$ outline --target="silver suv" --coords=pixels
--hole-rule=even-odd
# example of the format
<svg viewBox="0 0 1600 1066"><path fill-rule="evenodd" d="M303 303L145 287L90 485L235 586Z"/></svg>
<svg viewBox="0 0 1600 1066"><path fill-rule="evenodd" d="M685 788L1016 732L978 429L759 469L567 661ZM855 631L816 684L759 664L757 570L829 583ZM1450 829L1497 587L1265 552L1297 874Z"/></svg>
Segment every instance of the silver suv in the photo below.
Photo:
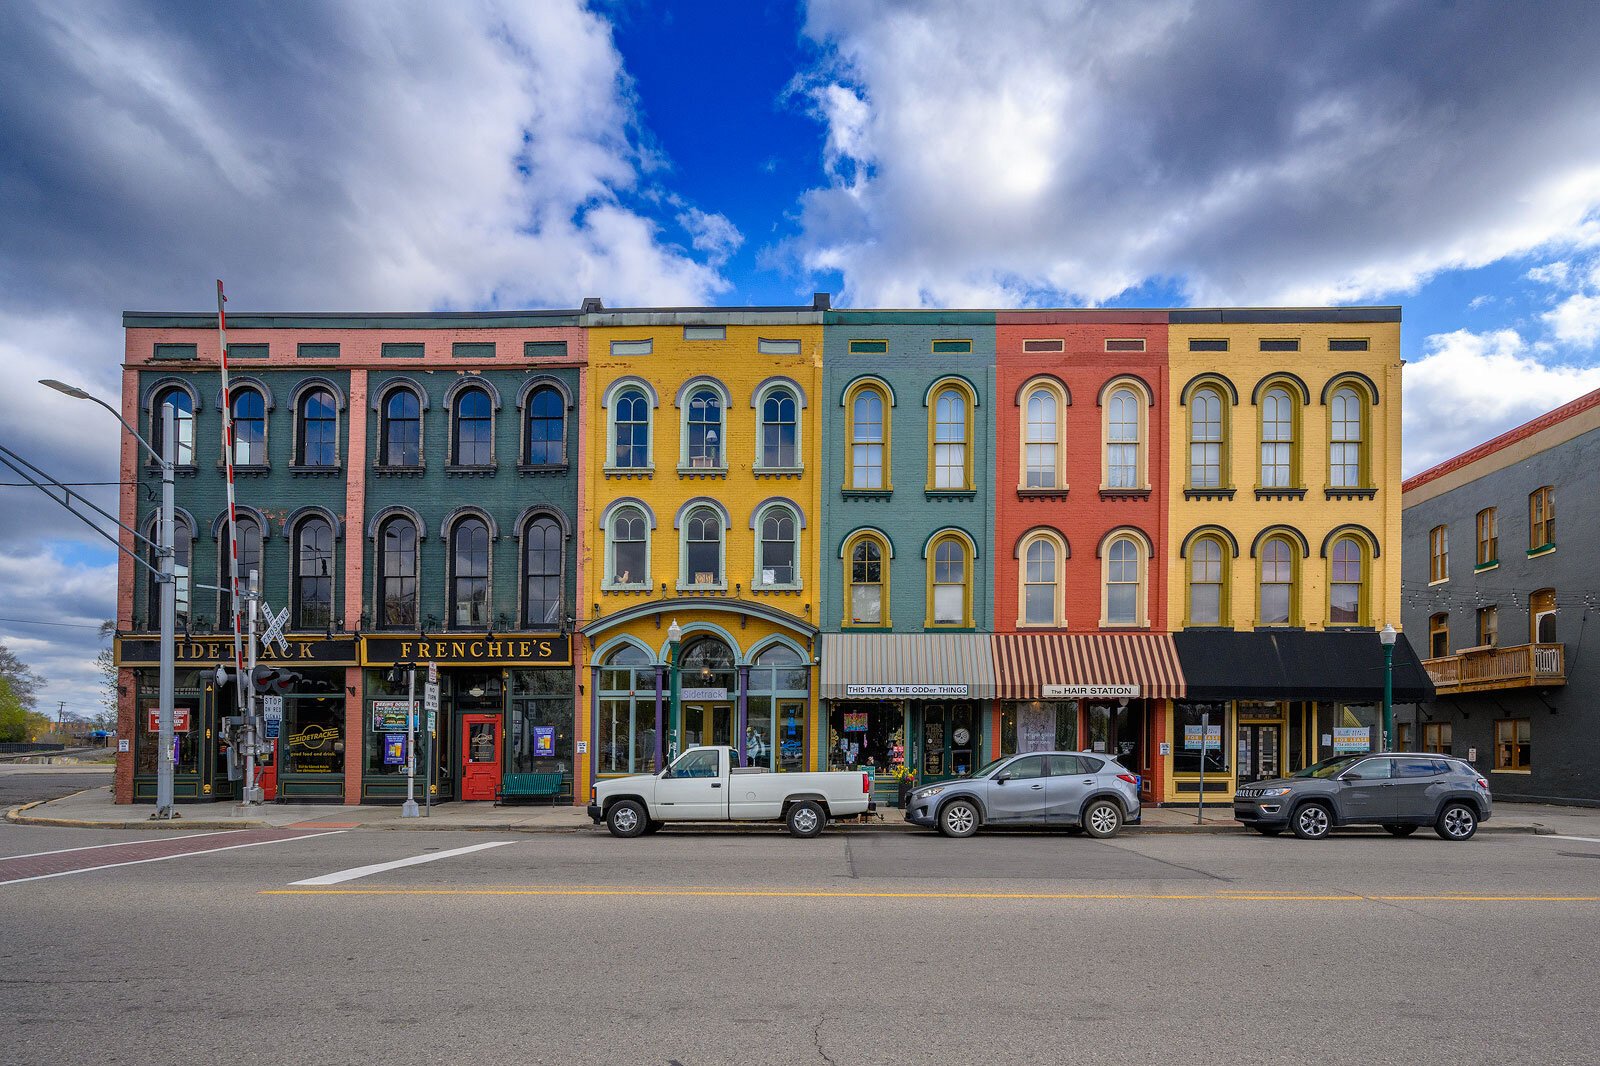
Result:
<svg viewBox="0 0 1600 1066"><path fill-rule="evenodd" d="M1492 798L1487 780L1470 764L1447 756L1423 753L1386 753L1335 756L1282 779L1261 781L1235 790L1234 818L1264 835L1277 835L1287 828L1303 839L1322 839L1337 825L1378 824L1397 837L1409 836L1422 826L1432 826L1441 838L1452 841L1469 840L1492 813Z"/></svg>
<svg viewBox="0 0 1600 1066"><path fill-rule="evenodd" d="M1105 755L1083 752L1034 752L999 758L967 777L921 787L910 792L903 816L914 824L938 829L948 837L967 837L987 825L1058 827L1082 830L1099 839L1114 836L1124 824L1137 824L1141 817L1139 778Z"/></svg>

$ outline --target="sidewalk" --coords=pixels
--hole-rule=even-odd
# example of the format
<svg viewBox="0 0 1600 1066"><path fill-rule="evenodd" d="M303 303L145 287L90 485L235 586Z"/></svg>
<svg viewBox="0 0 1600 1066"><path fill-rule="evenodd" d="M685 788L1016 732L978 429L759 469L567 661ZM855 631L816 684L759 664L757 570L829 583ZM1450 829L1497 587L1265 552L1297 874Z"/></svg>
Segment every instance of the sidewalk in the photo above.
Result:
<svg viewBox="0 0 1600 1066"><path fill-rule="evenodd" d="M6 813L7 820L18 824L87 828L196 830L287 827L514 832L604 832L593 825L581 807L534 805L499 807L484 803L450 802L434 807L429 817L403 819L398 805L265 804L246 811L229 802L178 805L181 817L172 821L152 822L149 805L114 805L108 785L52 800L15 807ZM1518 832L1600 837L1600 810L1530 804L1500 803L1480 832ZM1129 836L1159 833L1246 833L1224 808L1207 808L1203 824L1197 824L1193 808L1144 808L1142 825L1127 827ZM871 820L834 822L829 831L864 832L928 832L905 822L897 808L886 808ZM729 832L778 832L778 823L749 823L737 825L696 825L697 830Z"/></svg>

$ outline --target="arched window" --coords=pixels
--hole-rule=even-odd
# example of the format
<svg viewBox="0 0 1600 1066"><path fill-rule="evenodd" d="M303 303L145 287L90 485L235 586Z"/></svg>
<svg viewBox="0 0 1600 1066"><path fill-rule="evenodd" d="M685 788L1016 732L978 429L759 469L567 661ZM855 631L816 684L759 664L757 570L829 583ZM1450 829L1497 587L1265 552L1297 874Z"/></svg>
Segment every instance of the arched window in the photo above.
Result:
<svg viewBox="0 0 1600 1066"><path fill-rule="evenodd" d="M712 507L698 507L689 512L683 523L682 566L680 577L680 587L694 589L720 588L724 586L723 553L724 524L721 515Z"/></svg>
<svg viewBox="0 0 1600 1066"><path fill-rule="evenodd" d="M263 465L267 464L266 435L266 404L261 392L252 388L241 388L234 391L231 397L234 444L233 462L237 465Z"/></svg>
<svg viewBox="0 0 1600 1066"><path fill-rule="evenodd" d="M1227 605L1227 554L1222 541L1215 537L1206 536L1195 539L1188 553L1189 571L1189 598L1187 623L1194 626L1216 626L1225 624Z"/></svg>
<svg viewBox="0 0 1600 1066"><path fill-rule="evenodd" d="M524 526L522 539L524 580L523 605L523 624L530 628L559 626L562 621L562 584L563 538L559 524L550 516L536 516Z"/></svg>
<svg viewBox="0 0 1600 1066"><path fill-rule="evenodd" d="M1295 465L1294 460L1295 442L1296 404L1288 390L1281 386L1273 386L1267 390L1261 402L1260 411L1261 426L1260 483L1263 488L1288 488L1295 486Z"/></svg>
<svg viewBox="0 0 1600 1066"><path fill-rule="evenodd" d="M564 421L565 405L561 392L552 386L539 386L528 397L526 411L527 423L526 432L527 450L524 461L529 465L538 466L560 465L565 462L564 435Z"/></svg>
<svg viewBox="0 0 1600 1066"><path fill-rule="evenodd" d="M1442 658L1450 655L1449 621L1447 612L1433 614L1429 620L1429 658Z"/></svg>
<svg viewBox="0 0 1600 1066"><path fill-rule="evenodd" d="M798 447L798 401L794 393L785 386L769 390L761 401L761 441L758 459L759 467L766 469L794 469L800 466Z"/></svg>
<svg viewBox="0 0 1600 1066"><path fill-rule="evenodd" d="M236 536L238 548L238 576L241 593L248 593L250 572L257 571L259 587L264 587L264 575L262 571L262 529L256 518L240 513L236 518ZM219 593L218 628L225 629L224 622L231 624L233 613L233 597L231 591L232 574L226 523L222 525L219 543L218 584L224 590ZM241 600L241 612L246 601Z"/></svg>
<svg viewBox="0 0 1600 1066"><path fill-rule="evenodd" d="M1105 624L1109 626L1138 626L1144 624L1144 554L1138 541L1130 536L1121 536L1112 540L1105 551Z"/></svg>
<svg viewBox="0 0 1600 1066"><path fill-rule="evenodd" d="M932 406L932 434L933 446L930 488L964 490L971 488L971 397L965 389L952 384L936 389Z"/></svg>
<svg viewBox="0 0 1600 1066"><path fill-rule="evenodd" d="M651 773L656 769L659 736L656 728L655 703L658 682L656 670L647 654L635 645L624 645L606 657L599 672L597 762L599 774Z"/></svg>
<svg viewBox="0 0 1600 1066"><path fill-rule="evenodd" d="M1194 391L1188 403L1189 423L1189 487L1193 489L1223 488L1226 457L1226 423L1224 419L1224 401L1221 392L1214 387L1204 386Z"/></svg>
<svg viewBox="0 0 1600 1066"><path fill-rule="evenodd" d="M1334 626L1363 624L1367 598L1365 592L1365 552L1360 542L1350 537L1342 537L1334 543L1331 556L1329 624Z"/></svg>
<svg viewBox="0 0 1600 1066"><path fill-rule="evenodd" d="M773 644L758 652L749 673L746 741L746 764L776 771L798 771L804 768L807 732L806 723L811 671L799 652L786 644Z"/></svg>
<svg viewBox="0 0 1600 1066"><path fill-rule="evenodd" d="M739 687L733 652L724 641L716 637L701 637L685 641L680 651L682 685L706 689L722 689L735 694ZM733 745L734 716L732 707L725 703L703 703L685 700L680 705L679 736L675 738L677 750L698 745Z"/></svg>
<svg viewBox="0 0 1600 1066"><path fill-rule="evenodd" d="M299 402L298 419L298 452L296 459L298 465L309 467L330 467L338 465L338 408L332 392L323 388L312 388L302 395Z"/></svg>
<svg viewBox="0 0 1600 1066"><path fill-rule="evenodd" d="M169 406L173 409L174 429L174 462L179 465L194 465L194 403L189 393L182 388L171 387L161 391L152 406L150 439L155 451L165 457L164 425L163 408Z"/></svg>
<svg viewBox="0 0 1600 1066"><path fill-rule="evenodd" d="M493 464L492 415L492 402L487 392L477 387L460 390L453 403L453 464L457 466L483 467Z"/></svg>
<svg viewBox="0 0 1600 1066"><path fill-rule="evenodd" d="M385 520L379 530L377 541L378 624L380 628L411 628L416 626L418 614L418 529L410 518L398 515Z"/></svg>
<svg viewBox="0 0 1600 1066"><path fill-rule="evenodd" d="M714 388L696 388L690 396L686 410L686 459L688 468L714 469L723 467L724 428L723 424L724 406L722 397Z"/></svg>
<svg viewBox="0 0 1600 1066"><path fill-rule="evenodd" d="M650 584L649 553L649 521L638 507L627 506L619 508L609 516L606 534L606 548L608 556L606 588L648 588Z"/></svg>
<svg viewBox="0 0 1600 1066"><path fill-rule="evenodd" d="M1107 488L1115 490L1135 490L1143 488L1145 483L1144 421L1145 403L1140 393L1131 386L1121 385L1111 391L1105 402L1105 483Z"/></svg>
<svg viewBox="0 0 1600 1066"><path fill-rule="evenodd" d="M186 623L190 615L191 570L194 533L186 518L177 514L174 523L174 557L175 617L180 626ZM157 628L160 622L161 584L156 578L156 572L147 571L147 606L151 629ZM161 557L153 546L148 549L146 560L155 571L160 571ZM159 541L159 514L150 521L148 535L151 541Z"/></svg>
<svg viewBox="0 0 1600 1066"><path fill-rule="evenodd" d="M972 578L971 555L967 541L963 537L948 534L935 539L929 554L929 613L927 621L928 626L972 627Z"/></svg>
<svg viewBox="0 0 1600 1066"><path fill-rule="evenodd" d="M455 523L450 532L450 582L448 611L451 626L455 628L481 628L487 626L489 619L490 537L488 525L478 516L466 516Z"/></svg>
<svg viewBox="0 0 1600 1066"><path fill-rule="evenodd" d="M887 543L875 534L858 534L846 548L846 577L845 601L847 608L846 625L876 626L888 624L888 584L885 563L889 555Z"/></svg>
<svg viewBox="0 0 1600 1066"><path fill-rule="evenodd" d="M1545 486L1537 489L1529 495L1529 551L1538 552L1554 546L1555 514L1553 486Z"/></svg>
<svg viewBox="0 0 1600 1066"><path fill-rule="evenodd" d="M1059 626L1064 624L1062 617L1061 546L1054 537L1044 533L1035 533L1023 542L1021 553L1023 590L1021 624L1027 626Z"/></svg>
<svg viewBox="0 0 1600 1066"><path fill-rule="evenodd" d="M1364 452L1365 403L1354 387L1347 385L1335 389L1330 404L1329 485L1334 488L1362 488L1366 484Z"/></svg>
<svg viewBox="0 0 1600 1066"><path fill-rule="evenodd" d="M1532 643L1557 643L1557 610L1555 590L1547 588L1535 591L1529 595L1530 639Z"/></svg>
<svg viewBox="0 0 1600 1066"><path fill-rule="evenodd" d="M1497 510L1494 506L1478 511L1476 518L1477 544L1476 562L1478 567L1489 567L1498 563L1498 543Z"/></svg>
<svg viewBox="0 0 1600 1066"><path fill-rule="evenodd" d="M847 401L850 414L850 489L885 489L889 487L889 405L885 391L875 385L868 384L857 387Z"/></svg>
<svg viewBox="0 0 1600 1066"><path fill-rule="evenodd" d="M1028 387L1024 395L1023 404L1025 419L1022 487L1026 489L1057 489L1065 483L1061 443L1063 438L1063 395L1050 384L1041 382Z"/></svg>
<svg viewBox="0 0 1600 1066"><path fill-rule="evenodd" d="M773 505L766 508L759 517L758 530L755 588L792 588L800 585L797 563L798 540L797 535L798 523L794 511L783 505Z"/></svg>
<svg viewBox="0 0 1600 1066"><path fill-rule="evenodd" d="M650 401L642 390L630 388L621 392L614 400L614 424L615 442L614 467L622 469L644 469L650 466Z"/></svg>
<svg viewBox="0 0 1600 1066"><path fill-rule="evenodd" d="M383 450L380 462L385 466L407 468L421 466L421 406L417 394L408 388L396 388L390 391L384 403L382 429Z"/></svg>
<svg viewBox="0 0 1600 1066"><path fill-rule="evenodd" d="M1430 583L1445 581L1449 579L1449 547L1448 526L1441 525L1432 528L1429 535L1430 553Z"/></svg>
<svg viewBox="0 0 1600 1066"><path fill-rule="evenodd" d="M1295 567L1293 549L1289 541L1281 537L1272 537L1262 545L1259 555L1259 592L1258 625L1289 625L1295 616Z"/></svg>
<svg viewBox="0 0 1600 1066"><path fill-rule="evenodd" d="M303 630L326 629L332 624L334 603L334 577L333 528L328 520L317 515L303 520L295 527L293 550L294 628Z"/></svg>

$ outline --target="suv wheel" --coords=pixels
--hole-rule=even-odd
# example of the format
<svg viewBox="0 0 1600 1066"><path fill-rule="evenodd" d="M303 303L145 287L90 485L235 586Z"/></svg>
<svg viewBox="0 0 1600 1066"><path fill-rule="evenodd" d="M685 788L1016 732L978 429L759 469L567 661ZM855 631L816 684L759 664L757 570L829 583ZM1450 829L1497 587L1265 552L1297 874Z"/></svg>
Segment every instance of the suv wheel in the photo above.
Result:
<svg viewBox="0 0 1600 1066"><path fill-rule="evenodd" d="M648 821L645 810L637 800L621 800L612 806L605 816L609 832L616 838L635 838L645 831Z"/></svg>
<svg viewBox="0 0 1600 1066"><path fill-rule="evenodd" d="M979 816L976 808L970 801L957 799L947 804L939 813L939 827L941 832L948 837L959 838L969 837L978 830Z"/></svg>
<svg viewBox="0 0 1600 1066"><path fill-rule="evenodd" d="M1102 799L1092 802L1083 813L1082 820L1084 828L1089 835L1097 839L1107 839L1115 836L1122 826L1122 813L1117 804L1110 800Z"/></svg>
<svg viewBox="0 0 1600 1066"><path fill-rule="evenodd" d="M1386 824L1382 827L1391 835L1402 838L1407 837L1415 833L1417 826L1413 825L1395 824Z"/></svg>
<svg viewBox="0 0 1600 1066"><path fill-rule="evenodd" d="M1443 839L1451 841L1464 841L1469 839L1476 833L1478 822L1477 814L1468 804L1457 802L1446 805L1435 827L1437 835Z"/></svg>
<svg viewBox="0 0 1600 1066"><path fill-rule="evenodd" d="M1333 828L1333 818L1331 810L1323 803L1312 802L1306 804L1297 810L1293 816L1292 823L1293 831L1298 838L1309 840L1319 840L1325 838Z"/></svg>

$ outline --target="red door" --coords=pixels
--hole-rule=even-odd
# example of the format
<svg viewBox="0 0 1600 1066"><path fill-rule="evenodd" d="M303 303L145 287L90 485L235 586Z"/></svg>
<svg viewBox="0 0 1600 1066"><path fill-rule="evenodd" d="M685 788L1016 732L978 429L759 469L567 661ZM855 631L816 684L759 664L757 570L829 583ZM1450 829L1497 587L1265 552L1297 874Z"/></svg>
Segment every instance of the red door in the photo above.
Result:
<svg viewBox="0 0 1600 1066"><path fill-rule="evenodd" d="M466 714L462 716L462 800L494 801L501 783L502 727L500 718L496 715Z"/></svg>

